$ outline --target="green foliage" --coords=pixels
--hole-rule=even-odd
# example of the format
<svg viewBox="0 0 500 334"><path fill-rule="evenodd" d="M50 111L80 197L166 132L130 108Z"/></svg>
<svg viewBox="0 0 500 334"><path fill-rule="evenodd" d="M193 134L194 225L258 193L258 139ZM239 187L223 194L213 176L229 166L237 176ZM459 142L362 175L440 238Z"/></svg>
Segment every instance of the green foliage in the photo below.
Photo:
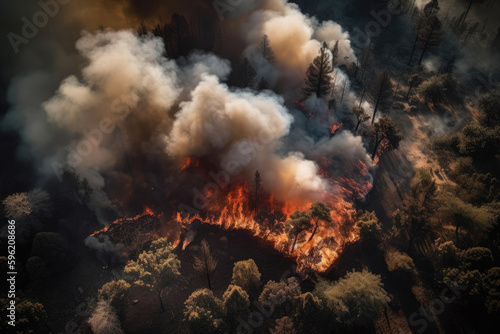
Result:
<svg viewBox="0 0 500 334"><path fill-rule="evenodd" d="M378 149L380 144L384 142L385 146L385 150L387 151L399 148L399 144L403 138L403 136L400 132L395 123L388 117L384 116L377 121L372 129L366 132L369 137L372 144L373 144L374 148L372 155L373 160L377 154Z"/></svg>
<svg viewBox="0 0 500 334"><path fill-rule="evenodd" d="M180 262L174 252L173 254L173 248L166 238L164 238L153 241L149 250L141 253L136 261L132 261L125 266L124 272L130 275L135 279L134 284L141 286L158 293L164 288L171 285L180 275Z"/></svg>
<svg viewBox="0 0 500 334"><path fill-rule="evenodd" d="M458 266L460 257L460 251L451 240L446 242L436 242L436 246L432 258L434 261L440 268L445 267L454 267Z"/></svg>
<svg viewBox="0 0 500 334"><path fill-rule="evenodd" d="M74 259L72 255L67 241L62 234L50 232L40 232L35 235L32 247L31 256L39 257L42 261L46 263L51 273L56 274L74 266Z"/></svg>
<svg viewBox="0 0 500 334"><path fill-rule="evenodd" d="M325 330L321 328L324 318L324 309L322 301L318 297L314 296L311 292L307 292L299 295L298 305L298 309L295 318L298 325L299 323L300 332L305 333L313 333L317 332L320 333Z"/></svg>
<svg viewBox="0 0 500 334"><path fill-rule="evenodd" d="M258 268L253 259L248 259L248 260L236 262L233 267L232 278L231 284L237 285L246 291L250 296L254 296L259 290L261 286L261 274Z"/></svg>
<svg viewBox="0 0 500 334"><path fill-rule="evenodd" d="M123 311L126 303L126 299L128 291L131 285L123 280L114 280L107 283L102 286L98 291L98 298L107 301L111 304L110 305L120 312Z"/></svg>
<svg viewBox="0 0 500 334"><path fill-rule="evenodd" d="M314 94L319 98L323 98L330 92L331 88L332 75L333 71L332 65L329 52L326 43L323 44L319 51L319 55L314 59L312 64L310 64L306 72L306 80L305 78L306 87L304 88L304 92L306 97Z"/></svg>
<svg viewBox="0 0 500 334"><path fill-rule="evenodd" d="M431 226L430 219L437 208L436 193L437 187L430 173L426 170L418 170L411 184L410 190L406 198L403 203L403 209L395 211L393 215L394 223L393 230L393 234L397 236L408 237L408 249L410 249L416 239L423 239L431 232Z"/></svg>
<svg viewBox="0 0 500 334"><path fill-rule="evenodd" d="M270 329L270 333L273 334L297 334L297 332L294 327L295 327L293 321L290 317L286 316L276 320L276 324L274 328Z"/></svg>
<svg viewBox="0 0 500 334"><path fill-rule="evenodd" d="M371 117L366 113L364 108L357 105L353 105L355 106L352 106L352 111L353 113L356 117L356 123L355 132L358 129L360 124L370 119Z"/></svg>
<svg viewBox="0 0 500 334"><path fill-rule="evenodd" d="M359 230L360 238L364 243L371 245L377 245L381 242L382 236L382 228L380 223L374 212L365 211L361 211L357 213L356 223Z"/></svg>
<svg viewBox="0 0 500 334"><path fill-rule="evenodd" d="M184 320L188 323L191 333L207 334L214 333L222 333L225 327L225 324L223 319L224 311L224 306L222 301L214 296L213 292L208 289L199 289L192 293L184 303Z"/></svg>
<svg viewBox="0 0 500 334"><path fill-rule="evenodd" d="M332 222L332 219L330 213L330 208L325 204L321 202L316 202L311 205L310 209L311 213L310 216L313 220L315 224L315 226L311 235L309 239L309 241L313 238L319 226L319 221L322 221L328 224Z"/></svg>
<svg viewBox="0 0 500 334"><path fill-rule="evenodd" d="M15 334L35 334L41 332L41 328L46 320L47 316L44 307L41 303L36 302L26 299L22 299L16 298L16 305ZM5 333L10 333L13 327L12 327L6 323L11 319L3 318L0 324L0 332ZM5 298L0 298L0 306L4 311L3 315L5 316L7 307L10 305L10 300Z"/></svg>
<svg viewBox="0 0 500 334"><path fill-rule="evenodd" d="M494 267L489 269L487 273L483 279L483 288L486 294L485 305L487 310L490 315L498 317L500 314L500 267Z"/></svg>
<svg viewBox="0 0 500 334"><path fill-rule="evenodd" d="M389 271L410 276L410 280L411 279L417 276L417 271L413 259L407 254L402 252L396 251L388 251L385 256L385 260Z"/></svg>
<svg viewBox="0 0 500 334"><path fill-rule="evenodd" d="M422 96L426 102L437 103L456 100L459 98L458 89L458 81L450 74L440 74L429 78L421 83L418 87L418 91Z"/></svg>
<svg viewBox="0 0 500 334"><path fill-rule="evenodd" d="M492 128L487 128L475 123L471 123L463 128L460 134L458 148L460 153L463 154L478 157L488 157L493 156L499 152L500 148L500 127Z"/></svg>
<svg viewBox="0 0 500 334"><path fill-rule="evenodd" d="M301 302L300 295L301 297L301 289L298 280L294 278L289 278L286 282L282 280L278 282L274 281L268 281L265 285L259 297L259 302L267 304L271 304L275 305L275 315L278 316L292 315L296 313Z"/></svg>
<svg viewBox="0 0 500 334"><path fill-rule="evenodd" d="M225 307L226 315L228 322L234 322L239 314L243 311L249 308L250 302L248 294L240 287L236 285L230 284L223 295L223 302Z"/></svg>
<svg viewBox="0 0 500 334"><path fill-rule="evenodd" d="M466 230L470 233L478 237L482 237L486 233L492 228L493 216L487 206L480 207L476 207L471 204L465 202L455 196L454 194L443 192L440 196L440 201L441 205L440 210L441 216L444 221L453 224L455 227L456 237L458 240L459 234L459 230L462 228Z"/></svg>
<svg viewBox="0 0 500 334"><path fill-rule="evenodd" d="M362 326L370 324L378 317L382 308L387 307L390 299L383 287L380 276L373 274L366 269L360 272L353 271L348 273L345 277L340 279L336 282L331 282L324 280L318 282L313 293L324 302L337 322L348 327L355 326Z"/></svg>
<svg viewBox="0 0 500 334"><path fill-rule="evenodd" d="M491 267L493 260L493 256L491 250L487 248L483 247L474 247L463 251L461 258L461 262L463 267L469 270L478 270L483 271Z"/></svg>
<svg viewBox="0 0 500 334"><path fill-rule="evenodd" d="M31 280L36 281L43 281L50 277L50 272L46 264L40 257L36 256L31 256L33 257L28 258L26 265L26 269Z"/></svg>
<svg viewBox="0 0 500 334"><path fill-rule="evenodd" d="M484 94L479 98L478 105L480 114L479 119L481 125L488 127L493 127L500 126L500 96L491 94Z"/></svg>
<svg viewBox="0 0 500 334"><path fill-rule="evenodd" d="M449 286L461 286L466 288L466 293L470 296L479 296L481 293L482 277L481 273L477 270L462 270L459 268L444 268L442 272L442 282Z"/></svg>
<svg viewBox="0 0 500 334"><path fill-rule="evenodd" d="M319 220L329 223L333 220L332 219L330 215L330 208L325 204L321 202L316 202L312 204L310 208L311 212L310 216L316 223L316 225Z"/></svg>
<svg viewBox="0 0 500 334"><path fill-rule="evenodd" d="M307 212L303 211L296 211L288 218L290 218L285 224L286 231L294 238L293 242L291 246L290 252L293 252L299 234L306 230L310 229L312 225L311 222L311 216Z"/></svg>

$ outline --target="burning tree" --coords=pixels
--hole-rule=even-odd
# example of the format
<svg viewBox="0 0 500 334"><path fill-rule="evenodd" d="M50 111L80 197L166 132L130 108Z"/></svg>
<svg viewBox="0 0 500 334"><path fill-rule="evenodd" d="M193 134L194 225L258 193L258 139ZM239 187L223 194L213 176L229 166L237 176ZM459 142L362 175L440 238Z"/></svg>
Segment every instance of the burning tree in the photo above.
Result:
<svg viewBox="0 0 500 334"><path fill-rule="evenodd" d="M208 242L204 238L201 243L201 247L200 254L194 257L194 263L193 268L198 271L205 274L207 279L209 289L212 290L210 275L211 272L215 271L218 261L212 256Z"/></svg>
<svg viewBox="0 0 500 334"><path fill-rule="evenodd" d="M126 265L124 271L135 279L134 285L142 286L157 294L160 304L160 312L164 311L163 301L161 295L163 289L171 285L180 275L180 262L177 257L173 252L173 248L166 238L162 238L152 242L150 249L141 253L136 261L133 261Z"/></svg>
<svg viewBox="0 0 500 334"><path fill-rule="evenodd" d="M263 237L266 238L271 234L275 234L277 235L284 231L284 223L287 217L281 210L275 210L271 212L265 211L261 211L256 214L254 218L255 222L261 226L264 231L267 231L267 234Z"/></svg>
<svg viewBox="0 0 500 334"><path fill-rule="evenodd" d="M258 212L259 200L260 194L262 190L262 178L258 170L255 172L254 183L254 208L256 213Z"/></svg>
<svg viewBox="0 0 500 334"><path fill-rule="evenodd" d="M303 211L295 211L291 216L290 214L290 219L286 223L286 227L289 233L294 239L290 249L290 253L293 253L299 234L304 231L310 229L311 225L311 216L307 212Z"/></svg>
<svg viewBox="0 0 500 334"><path fill-rule="evenodd" d="M403 137L395 124L390 118L386 117L381 117L374 126L368 133L371 141L374 145L374 149L372 155L372 159L375 159L378 150L381 144L383 144L385 149L397 149L401 140L403 139Z"/></svg>
<svg viewBox="0 0 500 334"><path fill-rule="evenodd" d="M332 75L333 71L332 64L326 43L323 44L319 51L319 54L313 61L309 66L306 72L306 77L305 81L306 85L304 92L307 97L315 93L318 98L323 98L330 92L331 88Z"/></svg>
<svg viewBox="0 0 500 334"><path fill-rule="evenodd" d="M325 204L320 202L316 202L311 205L310 211L311 209L311 213L310 215L315 224L315 226L311 235L308 241L312 240L319 226L319 220L323 221L327 223L331 223L332 219L330 215L330 208Z"/></svg>

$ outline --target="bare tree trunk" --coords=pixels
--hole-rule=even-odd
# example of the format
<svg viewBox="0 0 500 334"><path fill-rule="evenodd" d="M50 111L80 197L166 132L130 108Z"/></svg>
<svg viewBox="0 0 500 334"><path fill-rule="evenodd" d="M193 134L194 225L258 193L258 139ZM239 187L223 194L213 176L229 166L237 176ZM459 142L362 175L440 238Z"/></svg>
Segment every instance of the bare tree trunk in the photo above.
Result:
<svg viewBox="0 0 500 334"><path fill-rule="evenodd" d="M315 228L314 228L312 233L309 239L308 238L308 242L311 241L317 231L318 227L318 222L315 221Z"/></svg>
<svg viewBox="0 0 500 334"><path fill-rule="evenodd" d="M165 310L161 295L161 290L158 290L157 293L158 299L159 297L160 307L160 313L163 313Z"/></svg>
<svg viewBox="0 0 500 334"><path fill-rule="evenodd" d="M295 236L293 243L291 247L290 253L293 253L296 242L298 237L298 232Z"/></svg>

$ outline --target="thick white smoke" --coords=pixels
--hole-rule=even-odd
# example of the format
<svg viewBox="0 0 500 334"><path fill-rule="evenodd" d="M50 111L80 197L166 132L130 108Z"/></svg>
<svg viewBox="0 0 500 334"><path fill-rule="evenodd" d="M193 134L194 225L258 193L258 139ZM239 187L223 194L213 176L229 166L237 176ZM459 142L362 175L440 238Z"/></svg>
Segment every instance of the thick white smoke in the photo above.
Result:
<svg viewBox="0 0 500 334"><path fill-rule="evenodd" d="M348 65L356 60L349 39L349 34L342 30L341 26L334 22L328 21L320 23L314 18L309 17L301 12L298 6L285 0L269 0L262 6L242 17L237 18L233 23L240 34L239 38L245 40L248 46L244 53L250 60L252 64L257 70L259 77L263 77L281 93L298 95L303 86L304 73L309 65L317 55L322 43L326 42L331 50L337 41L339 42L339 50L337 60L338 64L344 64ZM268 35L276 60L276 64L267 64L259 52L262 35Z"/></svg>
<svg viewBox="0 0 500 334"><path fill-rule="evenodd" d="M175 61L167 58L162 39L151 35L138 37L135 32L103 30L95 33L83 32L75 47L86 62L81 73L64 78L52 98L28 104L18 97L15 108L36 121L27 121L20 131L25 132L31 156L41 156L40 172L52 176L65 163L75 168L79 174L87 178L94 190L92 204L96 209L111 206L107 193L110 178L123 189L120 194L133 192L134 167L130 167L129 156L151 161L165 169L187 157L205 158L224 169L235 163L242 167L241 174L250 181L256 169L261 172L264 186L279 199L308 202L321 199L322 194L331 191L331 184L321 174L317 161L321 160L321 154L338 154L346 158L365 161L355 136L340 133L331 139L328 127L339 121L324 100L312 97L306 101L306 109L318 116L309 122L297 111L286 108L290 101L301 97L305 72L324 41L330 49L339 41L339 62L347 64L355 60L347 35L338 24L330 21L321 23L301 13L298 7L283 0L269 0L250 12L227 22L227 27L235 27L230 38L245 44L244 51L260 76L264 76L280 95L267 91L259 92L229 88L224 82L231 72L230 62L211 54L196 52ZM269 35L276 61L270 65L257 51L263 34ZM40 73L40 85L36 86L37 81L23 82L23 87L34 85L37 92L45 78ZM344 99L350 102L356 98L347 88ZM346 76L338 70L339 78Z"/></svg>

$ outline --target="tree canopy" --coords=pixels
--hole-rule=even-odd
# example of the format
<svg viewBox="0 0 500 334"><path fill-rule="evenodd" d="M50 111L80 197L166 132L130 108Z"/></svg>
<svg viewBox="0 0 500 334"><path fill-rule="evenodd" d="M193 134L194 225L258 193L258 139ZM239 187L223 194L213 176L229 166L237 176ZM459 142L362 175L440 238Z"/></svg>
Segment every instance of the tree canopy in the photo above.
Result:
<svg viewBox="0 0 500 334"><path fill-rule="evenodd" d="M326 43L323 44L318 53L320 54L312 62L309 66L306 72L306 77L305 81L306 85L304 92L306 97L315 94L319 98L323 98L330 92L331 88L332 75L333 71L332 64L330 56Z"/></svg>

